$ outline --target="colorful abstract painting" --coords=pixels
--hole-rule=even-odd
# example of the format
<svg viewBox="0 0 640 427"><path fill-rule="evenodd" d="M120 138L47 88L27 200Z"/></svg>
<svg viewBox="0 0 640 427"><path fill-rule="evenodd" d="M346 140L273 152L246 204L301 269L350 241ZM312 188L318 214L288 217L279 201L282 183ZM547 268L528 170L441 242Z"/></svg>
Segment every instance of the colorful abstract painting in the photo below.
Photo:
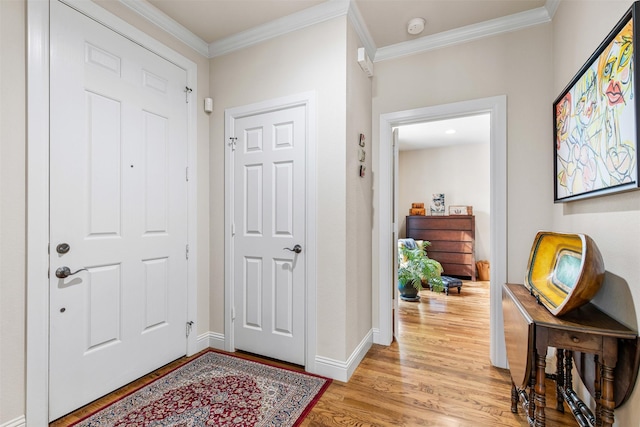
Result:
<svg viewBox="0 0 640 427"><path fill-rule="evenodd" d="M631 189L638 188L636 110L633 11L633 7L572 81L568 87L554 103L555 141L555 201L566 201Z"/></svg>

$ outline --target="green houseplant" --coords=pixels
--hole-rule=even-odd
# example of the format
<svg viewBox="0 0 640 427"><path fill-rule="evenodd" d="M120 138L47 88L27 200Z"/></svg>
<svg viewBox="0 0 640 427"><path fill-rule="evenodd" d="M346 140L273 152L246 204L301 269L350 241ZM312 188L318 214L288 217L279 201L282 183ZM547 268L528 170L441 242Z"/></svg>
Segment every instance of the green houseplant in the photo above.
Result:
<svg viewBox="0 0 640 427"><path fill-rule="evenodd" d="M422 246L418 245L414 248L407 247L405 244L400 244L398 248L398 287L400 292L400 296L403 300L416 301L419 299L418 292L424 289L423 283L429 285L433 291L442 291L444 286L441 276L443 269L439 262L428 257L425 248L431 243L427 241L423 241Z"/></svg>

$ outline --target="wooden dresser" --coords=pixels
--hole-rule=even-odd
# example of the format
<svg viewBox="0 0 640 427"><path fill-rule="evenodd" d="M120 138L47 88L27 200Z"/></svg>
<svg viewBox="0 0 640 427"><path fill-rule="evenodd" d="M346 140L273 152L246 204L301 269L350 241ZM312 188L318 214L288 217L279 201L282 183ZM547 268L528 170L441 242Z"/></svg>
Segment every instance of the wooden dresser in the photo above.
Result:
<svg viewBox="0 0 640 427"><path fill-rule="evenodd" d="M474 250L475 234L475 217L471 215L453 215L449 216L406 216L406 237L418 240L428 240L432 244L426 248L429 257L440 262L444 269L444 275L463 276L470 277L472 281L476 281L476 271Z"/></svg>

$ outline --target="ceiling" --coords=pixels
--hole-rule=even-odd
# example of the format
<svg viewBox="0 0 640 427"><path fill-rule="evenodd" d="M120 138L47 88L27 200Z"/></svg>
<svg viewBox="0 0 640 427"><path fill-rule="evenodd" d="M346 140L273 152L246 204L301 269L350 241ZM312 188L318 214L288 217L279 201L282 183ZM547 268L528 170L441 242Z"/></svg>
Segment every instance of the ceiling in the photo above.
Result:
<svg viewBox="0 0 640 427"><path fill-rule="evenodd" d="M354 0L357 7L376 46L381 47L403 42L417 38L442 32L545 6L545 0ZM326 2L328 0L148 0L151 4L182 25L209 44L261 25ZM410 36L406 30L409 19L420 17L426 20L425 30L420 36Z"/></svg>
<svg viewBox="0 0 640 427"><path fill-rule="evenodd" d="M447 46L551 21L560 0L118 0L124 4L180 39L205 56L212 58L334 17L348 15L370 58L376 62ZM489 143L489 117L484 115L404 126L399 133L401 151L453 144ZM414 18L423 18L426 22L424 31L418 35L410 35L407 31L408 22ZM447 129L457 129L455 134L444 134Z"/></svg>
<svg viewBox="0 0 640 427"><path fill-rule="evenodd" d="M490 113L481 114L415 124L401 126L398 129L399 151L405 151L448 146L455 145L478 144L488 144L490 141Z"/></svg>
<svg viewBox="0 0 640 427"><path fill-rule="evenodd" d="M371 59L375 62L393 57L475 39L550 21L560 0L118 0L176 36L204 55L211 58L292 31L339 16L348 15ZM407 33L407 24L413 17L426 19L425 31L415 36Z"/></svg>

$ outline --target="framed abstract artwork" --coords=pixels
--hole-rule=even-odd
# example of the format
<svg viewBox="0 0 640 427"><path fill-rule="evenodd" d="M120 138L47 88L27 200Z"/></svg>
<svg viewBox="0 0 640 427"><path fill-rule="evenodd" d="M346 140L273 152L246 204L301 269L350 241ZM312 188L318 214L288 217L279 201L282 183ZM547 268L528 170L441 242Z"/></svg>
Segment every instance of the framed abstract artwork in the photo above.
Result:
<svg viewBox="0 0 640 427"><path fill-rule="evenodd" d="M636 29L638 6L636 1L594 53L553 103L554 137L554 202L565 202L639 188L637 159L638 137L638 97L637 84L638 72L634 52L638 33Z"/></svg>

